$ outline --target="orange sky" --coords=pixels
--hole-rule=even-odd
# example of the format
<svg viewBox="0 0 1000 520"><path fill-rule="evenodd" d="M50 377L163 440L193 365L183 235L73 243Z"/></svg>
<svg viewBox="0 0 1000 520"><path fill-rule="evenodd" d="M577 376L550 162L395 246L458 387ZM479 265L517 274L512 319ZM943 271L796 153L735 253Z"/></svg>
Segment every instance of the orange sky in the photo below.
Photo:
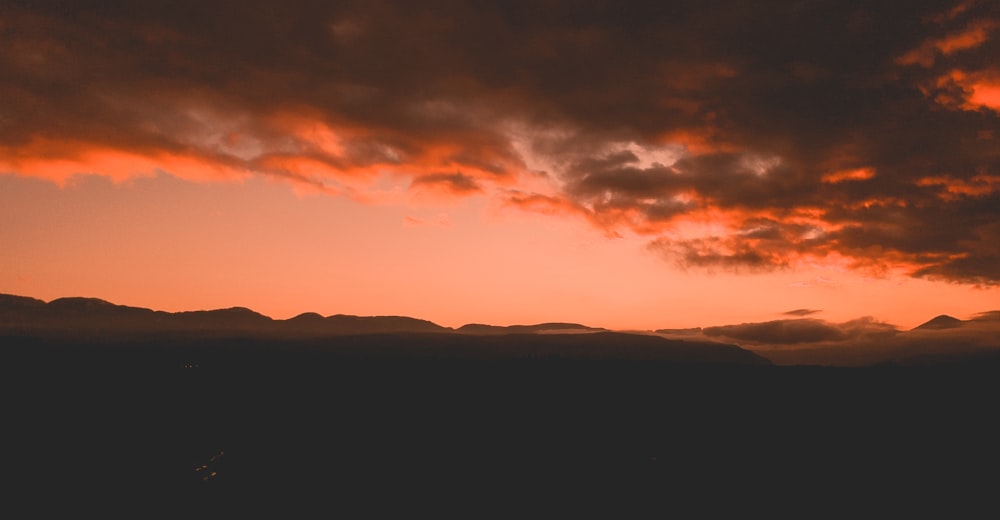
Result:
<svg viewBox="0 0 1000 520"><path fill-rule="evenodd" d="M118 303L170 311L245 306L279 319L305 312L414 316L448 326L566 321L619 329L681 328L783 319L788 311L809 308L818 319L840 322L868 315L907 329L941 313L963 318L1000 308L1000 68L1000 7L986 1L899 8L819 6L804 10L791 4L770 14L710 8L695 2L618 8L613 3L565 8L513 1L473 10L445 1L419 6L303 2L280 9L222 11L211 5L146 2L142 10L16 7L0 15L0 136L0 292L39 297L92 296Z"/></svg>
<svg viewBox="0 0 1000 520"><path fill-rule="evenodd" d="M453 327L472 322L503 324L572 321L610 328L639 329L676 328L772 320L793 309L822 310L815 316L837 322L870 315L908 329L942 312L962 318L996 306L998 291L892 275L874 279L837 266L806 266L770 273L699 272L676 269L645 248L642 237L607 238L583 221L494 208L484 196L435 206L372 205L324 195L298 195L287 184L255 178L242 182L197 183L163 174L116 183L99 176L79 176L61 188L51 183L8 175L0 177L0 190L4 195L0 241L11 245L0 258L0 286L8 293L30 295L48 300L68 295L95 296L117 303L171 311L247 306L275 318L288 318L302 312L416 316Z"/></svg>

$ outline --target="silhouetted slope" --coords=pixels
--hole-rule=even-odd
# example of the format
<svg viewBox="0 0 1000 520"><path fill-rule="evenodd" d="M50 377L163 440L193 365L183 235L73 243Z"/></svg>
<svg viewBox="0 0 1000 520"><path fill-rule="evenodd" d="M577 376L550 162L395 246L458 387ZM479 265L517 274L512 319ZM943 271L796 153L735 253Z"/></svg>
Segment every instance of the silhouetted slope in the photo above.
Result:
<svg viewBox="0 0 1000 520"><path fill-rule="evenodd" d="M296 337L306 337L379 333L436 332L444 332L452 330L426 320L397 316L358 316L338 314L326 317L314 312L300 314L287 320L276 320L276 331Z"/></svg>
<svg viewBox="0 0 1000 520"><path fill-rule="evenodd" d="M244 307L232 307L232 308L203 311L189 311L170 314L170 324L184 330L229 331L243 333L260 333L269 331L275 320Z"/></svg>
<svg viewBox="0 0 1000 520"><path fill-rule="evenodd" d="M288 320L275 320L243 307L213 310L170 313L117 305L95 298L62 298L44 305L26 299L8 298L12 312L0 307L0 334L73 342L86 341L96 344L121 343L142 346L150 342L173 340L198 341L239 340L241 348L283 349L290 351L298 348L357 356L412 356L475 359L557 358L601 360L638 360L703 363L768 364L767 359L734 345L708 342L670 340L655 336L606 332L576 324L548 323L529 326L493 327L464 327L457 332L425 320L398 316L363 317L346 315L321 316L314 313L302 314ZM585 331L589 334L546 334L550 331Z"/></svg>
<svg viewBox="0 0 1000 520"><path fill-rule="evenodd" d="M305 313L288 320L275 320L244 307L171 313L142 308L117 305L100 299L75 297L60 298L47 303L36 299L12 295L0 295L0 333L9 333L75 337L76 335L113 337L117 334L193 334L263 336L319 336L395 332L440 332L452 330L425 320L394 316L377 316L367 317L336 315L325 318L315 313Z"/></svg>
<svg viewBox="0 0 1000 520"><path fill-rule="evenodd" d="M691 328L676 328L658 329L654 331L657 333L664 334L691 335L698 334L704 331L701 327L693 327Z"/></svg>
<svg viewBox="0 0 1000 520"><path fill-rule="evenodd" d="M456 329L458 332L470 334L500 334L523 333L566 332L588 332L605 331L608 329L596 328L574 323L551 322L532 325L522 325L500 326L473 323L464 325Z"/></svg>
<svg viewBox="0 0 1000 520"><path fill-rule="evenodd" d="M6 294L0 294L0 309L7 311L23 309L35 309L46 306L46 302L42 300L29 297Z"/></svg>
<svg viewBox="0 0 1000 520"><path fill-rule="evenodd" d="M53 300L40 305L33 301L15 308L0 306L0 333L13 334L22 334L47 337L70 337L113 336L119 334L149 332L165 327L169 314L142 308L117 305L97 298L67 297ZM11 301L10 295L5 295L7 300Z"/></svg>
<svg viewBox="0 0 1000 520"><path fill-rule="evenodd" d="M441 332L451 330L429 321L414 318L398 316L377 316L365 317L339 314L330 316L325 319L327 330L341 334L358 334L388 332Z"/></svg>
<svg viewBox="0 0 1000 520"><path fill-rule="evenodd" d="M914 328L913 330L926 330L930 329L932 330L957 328L963 325L963 321L947 315L940 315Z"/></svg>
<svg viewBox="0 0 1000 520"><path fill-rule="evenodd" d="M306 325L323 323L325 318L320 314L313 312L305 312L285 321L289 323Z"/></svg>
<svg viewBox="0 0 1000 520"><path fill-rule="evenodd" d="M114 310L118 306L104 300L96 298L76 297L63 297L51 301L47 304L50 310L56 310L66 312L105 312Z"/></svg>
<svg viewBox="0 0 1000 520"><path fill-rule="evenodd" d="M320 314L313 312L306 312L278 323L287 334L295 334L305 336L323 335L326 324L325 318Z"/></svg>

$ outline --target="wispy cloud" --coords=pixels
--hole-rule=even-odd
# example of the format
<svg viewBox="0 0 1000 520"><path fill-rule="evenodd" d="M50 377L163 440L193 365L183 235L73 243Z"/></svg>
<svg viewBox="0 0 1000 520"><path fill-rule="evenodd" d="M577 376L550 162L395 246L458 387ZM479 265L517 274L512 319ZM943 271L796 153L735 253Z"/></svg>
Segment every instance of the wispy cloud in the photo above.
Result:
<svg viewBox="0 0 1000 520"><path fill-rule="evenodd" d="M806 316L822 312L821 310L809 309L797 309L789 311L783 313L784 315L793 316Z"/></svg>

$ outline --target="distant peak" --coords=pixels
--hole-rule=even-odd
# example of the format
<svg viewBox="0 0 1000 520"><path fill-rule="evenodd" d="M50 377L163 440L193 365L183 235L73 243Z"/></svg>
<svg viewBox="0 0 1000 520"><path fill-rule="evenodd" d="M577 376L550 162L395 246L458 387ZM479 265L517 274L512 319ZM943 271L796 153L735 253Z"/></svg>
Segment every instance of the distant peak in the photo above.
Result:
<svg viewBox="0 0 1000 520"><path fill-rule="evenodd" d="M66 308L75 308L80 309L106 307L112 307L116 305L102 299L86 297L64 297L53 300L48 303L49 307Z"/></svg>
<svg viewBox="0 0 1000 520"><path fill-rule="evenodd" d="M553 322L549 322L530 325L520 325L500 326L475 323L465 324L457 329L458 332L474 334L496 334L519 333L561 332L580 331L601 331L606 330L575 323Z"/></svg>
<svg viewBox="0 0 1000 520"><path fill-rule="evenodd" d="M940 315L914 328L914 330L941 329L947 329L956 328L962 326L963 321L948 315Z"/></svg>
<svg viewBox="0 0 1000 520"><path fill-rule="evenodd" d="M547 322L534 325L532 327L536 328L545 329L551 329L555 330L560 329L592 329L594 328L581 324L575 323L553 322Z"/></svg>
<svg viewBox="0 0 1000 520"><path fill-rule="evenodd" d="M237 307L222 308L210 310L188 311L177 313L178 315L193 316L210 316L223 317L240 318L263 319L270 320L272 319L246 307L236 306Z"/></svg>
<svg viewBox="0 0 1000 520"><path fill-rule="evenodd" d="M289 319L296 321L312 321L316 322L321 321L325 318L321 314L314 312L305 312Z"/></svg>
<svg viewBox="0 0 1000 520"><path fill-rule="evenodd" d="M259 313L249 308L240 306L231 307L222 309L217 309L216 312L225 312L235 314L255 315L259 315L264 316Z"/></svg>

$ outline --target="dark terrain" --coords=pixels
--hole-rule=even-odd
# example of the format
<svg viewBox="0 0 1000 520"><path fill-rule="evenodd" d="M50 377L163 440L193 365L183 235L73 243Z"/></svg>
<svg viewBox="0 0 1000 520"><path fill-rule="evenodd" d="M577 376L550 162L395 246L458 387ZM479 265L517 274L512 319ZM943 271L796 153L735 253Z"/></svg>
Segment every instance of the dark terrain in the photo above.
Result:
<svg viewBox="0 0 1000 520"><path fill-rule="evenodd" d="M388 332L300 337L240 334L238 329L141 333L66 327L31 329L23 313L9 320L2 338L6 465L9 496L43 495L49 505L79 493L105 506L143 495L148 512L195 501L219 513L252 512L265 503L329 513L366 510L376 516L438 512L473 518L493 515L555 517L586 511L616 518L633 511L703 516L776 514L813 518L817 514L884 516L919 512L953 517L992 516L997 509L1000 360L995 355L928 365L849 368L775 366L734 346L672 342L649 336L608 333L560 335L434 332Z"/></svg>

